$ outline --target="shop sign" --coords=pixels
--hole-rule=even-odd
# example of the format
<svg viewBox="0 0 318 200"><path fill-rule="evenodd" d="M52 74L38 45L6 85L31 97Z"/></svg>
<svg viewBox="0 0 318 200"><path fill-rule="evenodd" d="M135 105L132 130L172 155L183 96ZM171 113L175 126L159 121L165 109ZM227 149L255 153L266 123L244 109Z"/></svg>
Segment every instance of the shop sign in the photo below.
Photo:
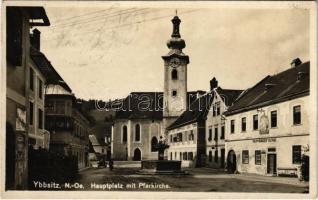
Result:
<svg viewBox="0 0 318 200"><path fill-rule="evenodd" d="M253 139L253 143L261 143L272 142L276 142L276 138L255 138L257 139Z"/></svg>

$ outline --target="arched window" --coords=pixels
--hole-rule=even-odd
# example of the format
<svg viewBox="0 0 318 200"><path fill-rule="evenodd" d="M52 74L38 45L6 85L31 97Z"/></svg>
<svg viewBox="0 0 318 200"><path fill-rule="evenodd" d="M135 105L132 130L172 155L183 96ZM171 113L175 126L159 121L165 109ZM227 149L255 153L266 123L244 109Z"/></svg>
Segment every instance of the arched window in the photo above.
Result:
<svg viewBox="0 0 318 200"><path fill-rule="evenodd" d="M140 126L138 123L135 127L135 141L140 141Z"/></svg>
<svg viewBox="0 0 318 200"><path fill-rule="evenodd" d="M123 135L122 136L123 138L122 139L125 144L127 141L127 126L123 126L122 130L123 128L122 133Z"/></svg>
<svg viewBox="0 0 318 200"><path fill-rule="evenodd" d="M178 73L176 69L173 69L171 73L172 80L177 80L178 78Z"/></svg>
<svg viewBox="0 0 318 200"><path fill-rule="evenodd" d="M151 152L155 152L156 151L156 147L158 143L158 141L156 137L154 136L151 141Z"/></svg>

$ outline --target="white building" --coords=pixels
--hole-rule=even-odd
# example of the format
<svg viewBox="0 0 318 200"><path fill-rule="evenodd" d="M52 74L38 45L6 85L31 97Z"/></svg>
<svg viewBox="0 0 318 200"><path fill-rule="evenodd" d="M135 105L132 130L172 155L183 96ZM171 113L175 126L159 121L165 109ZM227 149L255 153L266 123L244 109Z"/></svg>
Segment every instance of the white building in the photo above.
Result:
<svg viewBox="0 0 318 200"><path fill-rule="evenodd" d="M214 77L210 82L211 91L213 99L212 98L211 107L206 117L205 131L206 149L206 153L207 157L206 160L206 165L210 167L217 168L224 168L225 164L225 138L226 128L225 124L226 120L225 116L223 114L228 108L242 92L242 90L224 89L218 86L218 82Z"/></svg>
<svg viewBox="0 0 318 200"><path fill-rule="evenodd" d="M236 170L242 173L253 173L265 175L298 175L302 156L309 153L309 115L310 111L309 102L309 82L310 62L303 63L298 59L294 59L292 67L282 72L272 76L268 76L246 91L239 98L226 112L226 142L227 166L228 170L233 172Z"/></svg>

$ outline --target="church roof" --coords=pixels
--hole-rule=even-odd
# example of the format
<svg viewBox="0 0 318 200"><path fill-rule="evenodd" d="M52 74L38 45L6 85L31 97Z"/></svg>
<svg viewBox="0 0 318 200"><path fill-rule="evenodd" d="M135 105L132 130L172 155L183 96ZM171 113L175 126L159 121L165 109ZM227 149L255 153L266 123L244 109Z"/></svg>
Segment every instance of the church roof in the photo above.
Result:
<svg viewBox="0 0 318 200"><path fill-rule="evenodd" d="M200 120L205 120L210 108L213 99L214 93L210 92L206 94L197 99L189 106L187 110L182 113L180 117L170 125L167 129L170 130L186 125L192 123L196 122Z"/></svg>
<svg viewBox="0 0 318 200"><path fill-rule="evenodd" d="M116 119L142 119L163 120L163 92L133 92L122 100L121 106L116 113ZM206 93L203 91L192 91L187 93L187 105L189 105L197 99L197 94Z"/></svg>
<svg viewBox="0 0 318 200"><path fill-rule="evenodd" d="M275 75L271 76L267 76L259 82L254 86L243 93L234 103L228 110L225 114L230 115L269 105L308 95L309 95L310 74L310 62L306 62L293 67L288 69Z"/></svg>

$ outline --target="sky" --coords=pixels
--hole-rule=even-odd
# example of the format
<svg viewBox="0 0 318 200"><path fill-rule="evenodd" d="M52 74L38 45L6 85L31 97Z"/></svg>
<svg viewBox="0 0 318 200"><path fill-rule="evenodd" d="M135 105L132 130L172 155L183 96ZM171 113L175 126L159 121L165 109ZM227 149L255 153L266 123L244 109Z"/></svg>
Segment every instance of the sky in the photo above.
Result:
<svg viewBox="0 0 318 200"><path fill-rule="evenodd" d="M115 4L111 6L107 3L107 6L94 8L58 7L44 7L52 25L48 27L37 27L41 32L41 50L70 87L77 98L106 100L126 97L130 92L145 91L163 91L164 80L163 75L164 64L161 57L169 52L166 43L170 37L172 30L171 20L175 13L175 8L127 7L122 7ZM304 9L266 9L202 8L178 8L178 15L181 20L180 30L181 36L186 41L186 48L182 51L190 57L190 62L188 66L188 91L201 90L209 91L209 81L215 76L220 86L225 89L246 89L254 85L267 75L273 75L289 68L292 60L297 57L304 61L309 61L309 11Z"/></svg>

